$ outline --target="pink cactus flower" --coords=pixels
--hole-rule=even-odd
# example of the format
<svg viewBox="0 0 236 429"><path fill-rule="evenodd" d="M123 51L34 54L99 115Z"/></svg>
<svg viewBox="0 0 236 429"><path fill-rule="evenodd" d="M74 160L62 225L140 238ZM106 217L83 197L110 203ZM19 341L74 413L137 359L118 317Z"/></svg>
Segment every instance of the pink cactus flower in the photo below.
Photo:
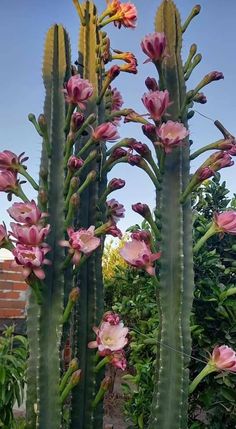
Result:
<svg viewBox="0 0 236 429"><path fill-rule="evenodd" d="M5 244L8 239L8 235L7 230L5 224L1 225L0 226L0 248Z"/></svg>
<svg viewBox="0 0 236 429"><path fill-rule="evenodd" d="M199 182L201 182L213 176L214 176L215 172L212 168L208 167L202 167L197 170L196 174Z"/></svg>
<svg viewBox="0 0 236 429"><path fill-rule="evenodd" d="M156 62L162 61L167 55L166 52L167 41L164 33L156 32L155 33L149 34L145 36L141 43L141 47L143 51L149 58L144 62L146 63L151 61Z"/></svg>
<svg viewBox="0 0 236 429"><path fill-rule="evenodd" d="M118 322L120 323L115 325L108 322L102 322L99 328L94 328L94 331L97 337L95 341L90 342L88 345L89 348L98 348L98 351L103 354L109 354L113 352L122 350L128 342L127 336L128 332L128 328L124 326L123 322Z"/></svg>
<svg viewBox="0 0 236 429"><path fill-rule="evenodd" d="M133 239L129 242L125 243L124 247L120 251L120 255L124 258L126 262L132 266L139 268L145 269L150 275L155 275L155 268L153 265L154 261L160 258L160 253L152 253L149 246L143 241L135 240L137 239Z"/></svg>
<svg viewBox="0 0 236 429"><path fill-rule="evenodd" d="M151 91L147 93L143 94L142 101L144 105L150 114L151 118L155 121L159 121L165 113L168 107L171 103L169 97L169 92L166 90L162 91Z"/></svg>
<svg viewBox="0 0 236 429"><path fill-rule="evenodd" d="M112 142L118 139L119 137L118 130L117 132L117 127L113 124L109 122L105 123L103 123L94 129L92 136L93 140L98 142L99 141L107 141Z"/></svg>
<svg viewBox="0 0 236 429"><path fill-rule="evenodd" d="M111 311L109 311L105 313L103 317L103 321L106 322L110 323L112 325L118 325L120 322L120 316L118 314Z"/></svg>
<svg viewBox="0 0 236 429"><path fill-rule="evenodd" d="M15 203L7 210L10 216L17 222L23 223L29 225L37 224L41 219L47 216L47 214L40 211L35 202L35 201L32 200L31 202L19 203Z"/></svg>
<svg viewBox="0 0 236 429"><path fill-rule="evenodd" d="M124 218L125 209L123 205L119 203L116 199L112 199L108 201L107 200L108 211L108 215L115 224L122 218Z"/></svg>
<svg viewBox="0 0 236 429"><path fill-rule="evenodd" d="M220 231L224 233L233 234L231 235L236 235L236 211L232 210L231 210L220 213L216 213L214 216L214 222L217 228Z"/></svg>
<svg viewBox="0 0 236 429"><path fill-rule="evenodd" d="M16 264L23 266L23 274L26 279L32 272L37 277L42 280L45 278L45 274L42 268L43 263L48 265L51 262L44 258L46 254L50 249L49 247L39 248L41 247L33 247L25 246L21 244L17 244L15 248L12 252L15 258Z"/></svg>
<svg viewBox="0 0 236 429"><path fill-rule="evenodd" d="M236 352L231 348L225 345L221 345L223 346L216 346L214 349L209 363L213 365L215 365L218 370L222 370L236 372Z"/></svg>
<svg viewBox="0 0 236 429"><path fill-rule="evenodd" d="M157 130L157 134L159 137L166 153L171 153L172 149L179 145L189 134L189 131L185 128L183 124L178 122L174 122L169 120L165 123L162 124Z"/></svg>
<svg viewBox="0 0 236 429"><path fill-rule="evenodd" d="M121 94L119 90L116 89L118 88L113 88L111 91L111 99L112 97L111 104L111 110L114 111L119 111L123 105L124 102Z"/></svg>
<svg viewBox="0 0 236 429"><path fill-rule="evenodd" d="M74 112L71 117L70 127L72 132L77 132L80 128L84 122L85 118L83 114L79 112Z"/></svg>
<svg viewBox="0 0 236 429"><path fill-rule="evenodd" d="M71 171L76 171L80 169L83 165L84 163L83 159L73 155L69 158L67 165L68 167Z"/></svg>
<svg viewBox="0 0 236 429"><path fill-rule="evenodd" d="M127 361L126 359L124 350L119 350L121 351L114 352L110 355L109 356L110 364L116 368L121 369L123 372L127 367Z"/></svg>
<svg viewBox="0 0 236 429"><path fill-rule="evenodd" d="M7 192L12 192L16 191L18 187L17 178L17 174L14 172L13 171L4 169L5 170L0 170L0 191Z"/></svg>
<svg viewBox="0 0 236 429"><path fill-rule="evenodd" d="M69 237L69 241L60 241L60 245L67 247L69 247L69 253L73 255L72 261L76 266L79 262L82 254L88 255L92 253L100 244L100 239L94 235L95 227L91 225L87 230L82 228L77 231L72 228L68 228L67 232Z"/></svg>
<svg viewBox="0 0 236 429"><path fill-rule="evenodd" d="M124 187L126 182L124 181L126 180L115 178L114 178L108 183L108 187L110 191L114 191L120 189Z"/></svg>
<svg viewBox="0 0 236 429"><path fill-rule="evenodd" d="M136 27L137 17L137 10L134 4L130 3L121 3L118 11L116 15L116 21L113 23L120 28L123 26L127 28L134 28Z"/></svg>
<svg viewBox="0 0 236 429"><path fill-rule="evenodd" d="M34 225L28 226L18 224L11 222L10 224L12 231L10 234L21 244L27 246L37 246L43 243L50 230L50 224L45 227L43 227L38 225Z"/></svg>
<svg viewBox="0 0 236 429"><path fill-rule="evenodd" d="M66 84L65 88L63 91L65 95L65 98L66 102L77 105L82 109L85 109L88 98L92 96L93 92L93 87L91 83L86 79L81 78L79 74L72 76Z"/></svg>

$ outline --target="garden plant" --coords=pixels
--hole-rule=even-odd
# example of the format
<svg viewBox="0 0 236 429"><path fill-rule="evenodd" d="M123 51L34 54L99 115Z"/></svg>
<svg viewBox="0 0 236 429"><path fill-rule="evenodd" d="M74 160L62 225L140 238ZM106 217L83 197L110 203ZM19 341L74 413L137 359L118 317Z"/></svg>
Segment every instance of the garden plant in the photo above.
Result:
<svg viewBox="0 0 236 429"><path fill-rule="evenodd" d="M152 405L146 426L150 429L184 429L188 427L188 402L204 378L212 373L236 371L236 354L227 338L214 343L209 355L190 382L189 372L192 350L190 319L194 293L194 277L193 254L197 257L215 235L236 234L236 212L234 208L223 207L213 212L207 222L197 226L199 233L193 246L193 211L191 197L207 179L214 177L220 169L234 165L232 158L236 153L235 137L218 121L214 121L222 138L197 150L192 149L188 122L194 115L194 104L207 102L201 88L224 77L219 71L210 72L192 89L186 90L186 83L201 59L195 44L191 45L188 59L183 63L181 58L182 38L192 20L200 11L200 6L195 6L186 21L182 23L177 9L172 0L163 0L157 11L154 32L144 37L140 44L147 62L152 62L157 75L146 79L147 92L142 96L145 113L140 115L132 108L123 108L122 96L113 83L120 73L137 73L137 61L133 53L113 49L105 29L109 24L114 24L119 32L122 27L133 29L136 25L137 11L135 5L117 0L107 0L105 10L99 15L93 1L80 2L73 0L80 22L78 56L75 65L71 65L69 36L62 25L55 24L49 29L46 39L43 64L43 78L45 89L44 111L37 119L33 113L28 116L43 141L38 182L28 173L25 155L5 150L0 153L0 191L7 193L9 201L15 196L19 199L7 210L11 218L10 232L3 223L0 230L0 246L12 251L16 265L21 265L30 293L27 328L29 347L27 380L26 429L101 429L103 425L103 399L112 381L105 371L108 365L125 370L127 363L124 349L128 342L128 327L124 326L122 316L110 309L104 313L104 292L102 270L102 258L105 236L110 235L121 238L122 234L116 223L124 216L124 207L109 194L124 187L126 182L118 177L107 181L107 174L121 162L144 169L153 184L156 195L156 206L153 213L146 203L133 203L132 209L144 218L143 229L134 229L120 250L120 254L128 265L146 273L142 280L155 292L158 317L153 347L156 353L155 366L150 362L149 368L152 387ZM119 140L118 126L122 118L127 122L140 124L149 145L130 138ZM39 195L37 201L29 200L22 187L26 179ZM190 175L190 162L206 151L206 160ZM140 416L139 427L144 427Z"/></svg>

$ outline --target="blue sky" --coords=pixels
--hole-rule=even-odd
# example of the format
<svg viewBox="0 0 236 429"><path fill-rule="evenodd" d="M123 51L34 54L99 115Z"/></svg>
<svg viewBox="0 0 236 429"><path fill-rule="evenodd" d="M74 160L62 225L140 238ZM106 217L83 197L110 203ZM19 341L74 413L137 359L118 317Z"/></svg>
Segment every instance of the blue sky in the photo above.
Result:
<svg viewBox="0 0 236 429"><path fill-rule="evenodd" d="M37 179L41 140L27 120L28 112L34 112L36 116L42 112L44 93L41 77L41 70L43 47L46 32L50 25L57 22L64 24L71 37L72 59L76 59L79 22L72 0L11 0L1 0L0 51L0 70L1 92L0 115L0 150L9 149L18 153L25 151L30 158L28 162L28 170ZM203 55L203 59L188 84L189 89L195 86L206 73L216 69L224 73L225 79L208 86L204 91L209 102L204 106L198 105L197 110L214 119L219 119L232 133L236 133L235 126L236 108L235 99L236 59L235 36L234 32L236 11L236 0L227 0L227 6L224 0L199 1L202 7L202 12L193 22L184 36L183 51L183 58L186 59L189 47L194 41L198 46L198 51ZM133 51L139 60L139 72L137 76L123 74L117 78L116 85L122 92L127 107L133 107L136 111L144 112L140 99L145 91L144 79L148 76L155 76L155 70L152 64L143 65L144 56L140 48L140 41L145 34L153 32L155 12L160 2L156 0L134 0L139 12L138 26L136 30L123 29L117 30L112 24L106 28L112 40L111 44L113 48ZM127 180L126 188L115 195L127 208L126 220L119 223L122 229L142 219L131 211L131 204L139 201L154 205L154 190L152 185L140 169L120 164L113 172L111 177L121 177ZM218 139L220 135L212 122L196 114L190 123L191 138L194 142L194 149ZM128 124L120 130L122 136L134 137L145 142L139 125ZM235 179L235 165L229 169L225 169L222 175L232 192L236 192ZM193 0L175 0L183 19L187 16L192 7L196 4ZM0 220L8 221L5 211L9 205L5 194L0 194ZM99 10L103 8L105 1L98 0ZM199 161L195 161L191 168L195 169ZM33 193L28 194L33 198Z"/></svg>

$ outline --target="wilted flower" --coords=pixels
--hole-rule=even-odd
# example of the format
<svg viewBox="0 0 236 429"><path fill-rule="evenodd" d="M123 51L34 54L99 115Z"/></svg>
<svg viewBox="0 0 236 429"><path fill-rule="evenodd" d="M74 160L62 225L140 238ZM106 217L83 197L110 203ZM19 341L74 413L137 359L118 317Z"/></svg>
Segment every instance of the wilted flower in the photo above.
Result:
<svg viewBox="0 0 236 429"><path fill-rule="evenodd" d="M150 114L151 118L155 121L159 121L165 113L167 109L171 103L169 97L169 92L166 90L162 91L150 91L149 93L145 93L142 98L142 101L144 105Z"/></svg>
<svg viewBox="0 0 236 429"><path fill-rule="evenodd" d="M72 228L68 228L67 232L70 240L66 241L67 240L60 241L60 245L67 247L69 247L69 253L73 255L72 260L74 264L78 264L80 260L82 253L88 255L92 253L100 244L100 239L94 235L95 227L91 225L87 230L82 228L76 231Z"/></svg>
<svg viewBox="0 0 236 429"><path fill-rule="evenodd" d="M118 130L117 132L117 127L113 124L109 122L105 123L103 123L94 129L93 134L92 132L92 137L94 141L108 141L112 142L118 139L119 137Z"/></svg>
<svg viewBox="0 0 236 429"><path fill-rule="evenodd" d="M127 336L128 332L128 328L123 326L125 325L120 320L119 324L114 325L108 322L102 322L99 328L93 328L96 335L96 341L93 341L88 344L88 348L98 348L98 351L104 354L109 354L115 351L119 351L124 348L128 341Z"/></svg>
<svg viewBox="0 0 236 429"><path fill-rule="evenodd" d="M164 33L156 32L155 32L144 37L144 38L141 43L141 47L143 51L149 58L144 62L146 63L150 61L154 61L155 62L160 61L164 60L163 59L166 55L166 47L167 43L166 38Z"/></svg>
<svg viewBox="0 0 236 429"><path fill-rule="evenodd" d="M7 210L9 214L15 221L29 225L37 224L43 217L48 216L44 213L41 213L34 200L30 201L32 202L25 202L15 203Z"/></svg>
<svg viewBox="0 0 236 429"><path fill-rule="evenodd" d="M81 78L79 74L72 76L67 83L66 82L65 88L63 91L65 95L65 100L69 103L77 105L82 109L85 109L86 105L85 101L86 102L88 98L92 96L93 92L93 87L91 83L86 79Z"/></svg>
<svg viewBox="0 0 236 429"><path fill-rule="evenodd" d="M236 211L232 210L231 210L220 213L216 213L214 216L214 221L215 225L219 231L219 232L228 233L234 235L236 235Z"/></svg>
<svg viewBox="0 0 236 429"><path fill-rule="evenodd" d="M126 359L124 350L120 350L120 351L113 352L109 357L110 364L116 368L120 369L123 371L126 369L127 365L127 361Z"/></svg>
<svg viewBox="0 0 236 429"><path fill-rule="evenodd" d="M183 124L178 122L174 122L169 120L165 123L162 124L157 130L157 134L159 137L166 153L171 153L172 149L179 145L189 134L189 131L185 128Z"/></svg>
<svg viewBox="0 0 236 429"><path fill-rule="evenodd" d="M23 266L23 274L26 279L32 272L36 275L35 276L42 280L45 278L45 274L42 268L42 264L48 264L49 262L45 257L46 253L51 249L48 247L42 247L44 248L37 247L33 247L25 246L21 244L17 244L15 248L12 252L15 258L16 264Z"/></svg>
<svg viewBox="0 0 236 429"><path fill-rule="evenodd" d="M122 218L124 218L125 209L123 205L119 203L116 199L111 199L106 202L108 207L108 216L111 218L112 222L116 223Z"/></svg>
<svg viewBox="0 0 236 429"><path fill-rule="evenodd" d="M120 251L120 255L124 258L126 262L132 266L139 268L145 269L150 275L155 275L154 261L160 258L160 253L152 253L150 248L145 242L141 240L141 241L133 239L129 242L125 243L124 247Z"/></svg>

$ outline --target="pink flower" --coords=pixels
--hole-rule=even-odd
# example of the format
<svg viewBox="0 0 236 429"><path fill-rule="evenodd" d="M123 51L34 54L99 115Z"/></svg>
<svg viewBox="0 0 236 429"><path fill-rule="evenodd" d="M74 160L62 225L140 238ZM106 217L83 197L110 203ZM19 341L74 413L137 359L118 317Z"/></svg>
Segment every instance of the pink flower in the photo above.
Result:
<svg viewBox="0 0 236 429"><path fill-rule="evenodd" d="M234 235L236 235L236 211L231 210L220 213L216 213L214 216L214 222L217 227L219 230L220 231L224 233L228 233Z"/></svg>
<svg viewBox="0 0 236 429"><path fill-rule="evenodd" d="M7 192L13 192L17 190L17 177L16 173L9 170L0 170L0 191Z"/></svg>
<svg viewBox="0 0 236 429"><path fill-rule="evenodd" d="M71 117L70 127L72 132L77 132L80 128L84 122L85 119L83 114L79 112L74 112Z"/></svg>
<svg viewBox="0 0 236 429"><path fill-rule="evenodd" d="M126 150L120 147L117 147L117 148L113 150L110 157L112 161L112 162L122 158L126 156L129 153Z"/></svg>
<svg viewBox="0 0 236 429"><path fill-rule="evenodd" d="M116 199L112 199L108 201L107 200L108 212L108 216L111 218L112 222L116 223L122 218L124 218L125 209L123 205L119 203Z"/></svg>
<svg viewBox="0 0 236 429"><path fill-rule="evenodd" d="M118 322L120 323L115 325L108 322L102 322L99 328L94 328L94 331L97 337L95 341L90 342L88 345L89 348L98 348L98 351L104 354L109 354L115 351L119 351L123 349L128 341L127 336L128 332L128 328L124 326L123 322Z"/></svg>
<svg viewBox="0 0 236 429"><path fill-rule="evenodd" d="M48 247L41 248L39 247L33 247L25 246L21 244L17 244L15 248L12 252L15 258L16 264L23 266L23 274L26 279L32 272L36 275L35 276L42 280L45 278L45 274L42 268L41 268L43 264L47 264L51 263L45 258L46 253L51 249Z"/></svg>
<svg viewBox="0 0 236 429"><path fill-rule="evenodd" d="M149 93L145 93L142 98L142 101L144 105L150 114L151 118L155 121L159 121L165 113L167 109L170 104L169 94L170 93L166 90L162 91L150 91Z"/></svg>
<svg viewBox="0 0 236 429"><path fill-rule="evenodd" d="M120 322L120 316L118 314L111 311L109 311L105 313L103 317L103 321L106 322L110 323L112 325L118 325Z"/></svg>
<svg viewBox="0 0 236 429"><path fill-rule="evenodd" d="M122 25L127 28L134 28L136 27L137 15L137 10L134 4L130 3L124 3L120 5L119 9L116 15L116 19L115 24L120 29Z"/></svg>
<svg viewBox="0 0 236 429"><path fill-rule="evenodd" d="M123 371L126 369L127 365L127 361L126 359L124 350L120 350L120 351L113 352L110 356L109 354L110 364L116 368L120 369Z"/></svg>
<svg viewBox="0 0 236 429"><path fill-rule="evenodd" d="M215 172L212 168L208 167L202 167L197 170L196 174L199 182L201 182L213 176L214 176Z"/></svg>
<svg viewBox="0 0 236 429"><path fill-rule="evenodd" d="M7 230L5 224L1 225L0 226L0 247L1 247L5 244L8 239L8 235Z"/></svg>
<svg viewBox="0 0 236 429"><path fill-rule="evenodd" d="M29 225L37 224L41 219L47 216L46 213L41 213L34 200L30 201L32 202L19 203L15 203L7 210L10 216L17 222L23 223Z"/></svg>
<svg viewBox="0 0 236 429"><path fill-rule="evenodd" d="M67 165L68 167L71 171L76 171L82 167L84 163L83 159L73 155L69 158Z"/></svg>
<svg viewBox="0 0 236 429"><path fill-rule="evenodd" d="M132 166L140 166L140 165L142 161L142 157L139 155L128 154L128 159L127 159L129 164Z"/></svg>
<svg viewBox="0 0 236 429"><path fill-rule="evenodd" d="M85 101L86 102L88 98L92 96L93 92L93 87L91 83L86 79L81 78L79 74L72 76L67 83L66 82L65 88L63 91L65 95L65 98L66 102L77 105L82 109L85 109L86 105Z"/></svg>
<svg viewBox="0 0 236 429"><path fill-rule="evenodd" d="M16 239L19 243L24 245L27 246L37 246L43 243L50 230L50 224L45 227L43 227L38 225L34 225L28 226L17 224L12 222L10 223L12 230L11 235L16 238Z"/></svg>
<svg viewBox="0 0 236 429"><path fill-rule="evenodd" d="M116 89L118 88L113 88L111 91L111 110L114 111L119 111L123 105L124 102L121 93Z"/></svg>
<svg viewBox="0 0 236 429"><path fill-rule="evenodd" d="M119 137L119 135L117 131L117 127L113 124L109 122L105 123L103 123L94 129L93 134L92 132L92 137L94 141L108 141L112 142L118 139Z"/></svg>
<svg viewBox="0 0 236 429"><path fill-rule="evenodd" d="M221 345L223 346L216 346L214 349L209 363L216 366L219 370L231 371L236 372L236 355L235 351L231 348L225 345Z"/></svg>
<svg viewBox="0 0 236 429"><path fill-rule="evenodd" d="M141 47L143 51L143 52L150 58L145 61L145 63L152 61L156 62L158 61L162 61L165 56L166 58L166 47L167 43L166 38L164 33L156 32L155 32L144 37L144 38L141 43Z"/></svg>
<svg viewBox="0 0 236 429"><path fill-rule="evenodd" d="M162 124L157 130L157 134L159 137L166 153L171 153L172 149L179 145L182 141L185 138L189 135L189 131L186 129L182 123L176 122L170 120L165 123Z"/></svg>
<svg viewBox="0 0 236 429"><path fill-rule="evenodd" d="M160 253L152 253L149 246L143 241L135 240L137 239L132 239L132 241L125 243L124 247L120 251L120 255L124 258L126 262L132 266L139 268L145 269L150 275L155 275L155 268L153 265L154 261L160 258Z"/></svg>
<svg viewBox="0 0 236 429"><path fill-rule="evenodd" d="M76 231L72 228L68 228L67 232L69 237L69 241L61 241L60 243L62 246L69 247L69 253L73 255L72 260L74 264L78 264L81 257L81 253L88 255L92 253L100 244L100 239L94 235L95 227L91 225L87 230L82 228Z"/></svg>
<svg viewBox="0 0 236 429"><path fill-rule="evenodd" d="M112 235L113 237L117 237L121 239L122 237L122 231L118 228L117 228L116 224L111 223L111 224L107 226L105 233L108 235Z"/></svg>

